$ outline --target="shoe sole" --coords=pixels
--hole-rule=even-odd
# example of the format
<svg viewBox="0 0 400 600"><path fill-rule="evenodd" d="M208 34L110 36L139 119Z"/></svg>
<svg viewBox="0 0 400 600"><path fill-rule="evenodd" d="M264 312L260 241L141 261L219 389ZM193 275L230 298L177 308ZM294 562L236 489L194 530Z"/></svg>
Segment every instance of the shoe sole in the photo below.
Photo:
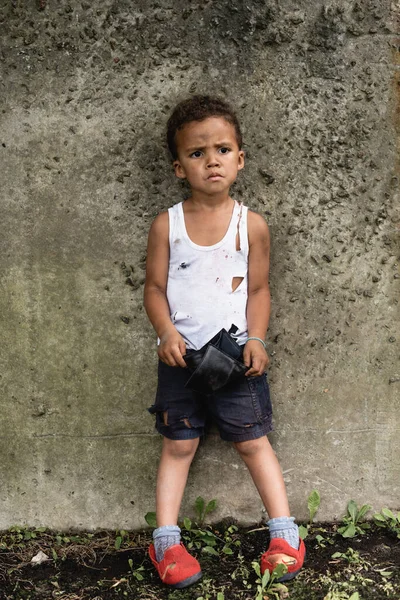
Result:
<svg viewBox="0 0 400 600"><path fill-rule="evenodd" d="M195 583L200 580L202 576L202 572L200 571L194 575L176 584L172 585L169 586L177 589L181 589L189 586Z"/></svg>
<svg viewBox="0 0 400 600"><path fill-rule="evenodd" d="M285 575L276 580L278 584L279 583L285 582L291 580L297 576L301 569L291 573L288 573Z"/></svg>

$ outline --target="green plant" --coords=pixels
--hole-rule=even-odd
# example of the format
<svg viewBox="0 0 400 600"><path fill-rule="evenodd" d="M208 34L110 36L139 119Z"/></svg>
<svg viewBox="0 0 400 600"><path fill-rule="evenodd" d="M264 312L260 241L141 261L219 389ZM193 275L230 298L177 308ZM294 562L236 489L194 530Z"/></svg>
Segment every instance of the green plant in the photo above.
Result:
<svg viewBox="0 0 400 600"><path fill-rule="evenodd" d="M185 517L181 525L182 537L185 542L188 549L196 548L204 553L219 556L221 552L228 555L234 554L232 547L240 545L240 541L234 538L238 528L233 524L224 531L224 537L222 538L215 534L208 526L204 526L205 517L216 509L218 502L214 499L206 503L203 498L199 496L196 499L194 508L198 521L194 522L189 518ZM156 520L156 513L150 512L145 515L145 519L148 525L154 528L157 527Z"/></svg>
<svg viewBox="0 0 400 600"><path fill-rule="evenodd" d="M135 569L133 567L133 560L128 558L128 562L131 573L136 580L141 582L144 578L145 577L141 574L145 569L143 565Z"/></svg>
<svg viewBox="0 0 400 600"><path fill-rule="evenodd" d="M330 591L324 598L323 600L361 600L358 592L353 593L350 597L346 592L338 591Z"/></svg>
<svg viewBox="0 0 400 600"><path fill-rule="evenodd" d="M335 543L333 539L329 537L325 537L321 534L317 534L315 537L316 542L317 542L319 547L323 548L327 548L327 544L332 545ZM327 530L321 528L317 530L325 533L326 531Z"/></svg>
<svg viewBox="0 0 400 600"><path fill-rule="evenodd" d="M319 508L320 504L320 495L318 491L314 489L308 497L307 504L309 512L309 523L306 525L301 525L299 528L299 534L302 539L306 538L312 525L313 520Z"/></svg>
<svg viewBox="0 0 400 600"><path fill-rule="evenodd" d="M349 538L354 537L358 534L364 534L366 530L370 528L370 524L366 522L362 522L362 520L365 516L372 508L369 504L365 504L358 508L357 504L352 500L350 500L347 506L347 514L343 518L343 527L338 528L338 532L345 538Z"/></svg>
<svg viewBox="0 0 400 600"><path fill-rule="evenodd" d="M195 513L196 511L198 525L203 525L206 515L216 510L217 505L217 500L213 499L206 504L204 499L200 496L195 499Z"/></svg>
<svg viewBox="0 0 400 600"><path fill-rule="evenodd" d="M127 531L123 530L117 530L116 532L116 536L114 545L116 550L119 550L124 540L128 540L129 538L129 534Z"/></svg>
<svg viewBox="0 0 400 600"><path fill-rule="evenodd" d="M350 564L363 564L364 562L362 558L360 556L359 552L350 547L350 548L347 549L345 553L337 552L332 555L333 560L334 559L341 559L346 561Z"/></svg>
<svg viewBox="0 0 400 600"><path fill-rule="evenodd" d="M288 592L288 588L283 584L275 581L287 573L287 566L283 564L278 564L271 574L267 569L262 576L259 562L252 562L252 566L257 576L256 585L257 583L257 592L254 600L263 600L267 597L269 599L275 598L276 600L280 600Z"/></svg>
<svg viewBox="0 0 400 600"><path fill-rule="evenodd" d="M400 539L400 512L398 512L396 516L390 509L386 508L382 508L381 512L373 514L373 519L376 526L386 528L393 533Z"/></svg>
<svg viewBox="0 0 400 600"><path fill-rule="evenodd" d="M194 548L201 549L203 553L219 556L219 554L215 548L217 546L219 538L210 530L206 528L198 528L189 518L185 517L181 526L182 536L186 543L188 549Z"/></svg>

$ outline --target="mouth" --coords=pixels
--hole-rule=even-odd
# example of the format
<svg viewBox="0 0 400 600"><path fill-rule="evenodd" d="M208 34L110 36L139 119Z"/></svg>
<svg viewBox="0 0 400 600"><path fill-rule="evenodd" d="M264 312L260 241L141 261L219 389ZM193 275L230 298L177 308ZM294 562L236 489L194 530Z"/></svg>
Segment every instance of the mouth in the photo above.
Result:
<svg viewBox="0 0 400 600"><path fill-rule="evenodd" d="M213 181L217 181L223 178L223 176L221 174L217 173L211 173L207 178L207 180Z"/></svg>

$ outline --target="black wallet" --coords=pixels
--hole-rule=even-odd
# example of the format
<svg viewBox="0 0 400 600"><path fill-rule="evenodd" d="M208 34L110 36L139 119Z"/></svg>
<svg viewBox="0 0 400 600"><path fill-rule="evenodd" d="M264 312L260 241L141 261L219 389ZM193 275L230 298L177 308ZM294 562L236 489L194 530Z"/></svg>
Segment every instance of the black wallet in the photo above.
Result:
<svg viewBox="0 0 400 600"><path fill-rule="evenodd" d="M222 329L207 343L200 349L189 353L183 357L188 368L192 373L185 386L186 387L195 391L207 394L217 390L245 374L248 369L244 364L242 360L243 348L237 344L231 335L235 333L238 328L233 324L229 330Z"/></svg>

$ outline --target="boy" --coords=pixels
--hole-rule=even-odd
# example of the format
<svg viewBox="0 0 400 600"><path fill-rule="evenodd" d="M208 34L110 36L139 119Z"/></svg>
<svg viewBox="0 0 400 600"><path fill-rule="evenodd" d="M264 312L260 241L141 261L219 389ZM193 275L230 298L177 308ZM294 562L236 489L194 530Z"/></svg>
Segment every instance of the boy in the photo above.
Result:
<svg viewBox="0 0 400 600"><path fill-rule="evenodd" d="M269 320L270 298L268 283L269 261L269 231L264 219L229 197L230 188L244 164L240 126L232 108L220 99L207 96L194 96L177 105L168 122L167 138L176 176L187 180L191 189L191 197L157 216L149 232L144 306L159 339L159 364L156 403L149 411L156 414L156 428L164 437L157 479L156 502L157 525L149 551L152 561L164 583L177 588L186 587L201 578L199 562L188 553L181 542L177 520L189 469L205 426L206 414L211 414L217 423L222 439L232 442L247 466L269 515L270 546L261 559L261 571L271 570L283 561L289 570L282 580L293 578L303 565L305 549L290 511L280 466L266 436L271 430L272 412L265 370L269 362L264 343ZM184 387L190 374L183 357L187 352L201 348L222 328L228 330L233 323L238 328L234 338L243 348L243 361L248 370L238 380L208 395L196 393Z"/></svg>

